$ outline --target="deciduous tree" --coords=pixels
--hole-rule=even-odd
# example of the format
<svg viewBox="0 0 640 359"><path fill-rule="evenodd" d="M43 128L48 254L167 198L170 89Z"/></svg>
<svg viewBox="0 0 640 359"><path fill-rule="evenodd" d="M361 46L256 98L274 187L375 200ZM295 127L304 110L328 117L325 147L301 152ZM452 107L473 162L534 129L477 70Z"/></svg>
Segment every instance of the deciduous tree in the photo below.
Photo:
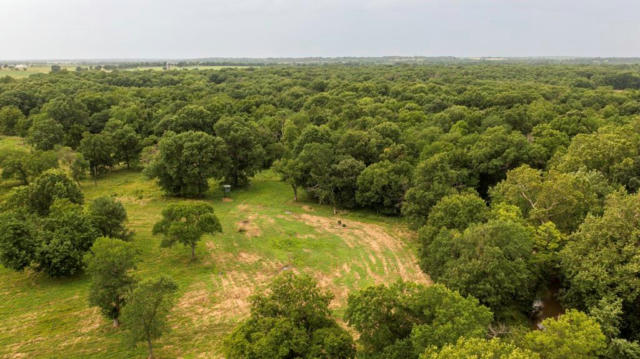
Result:
<svg viewBox="0 0 640 359"><path fill-rule="evenodd" d="M194 204L171 204L162 211L163 218L153 226L153 234L162 234L164 238L161 244L164 247L169 247L178 242L191 248L192 261L195 257L195 247L204 234L214 234L222 231L221 225L211 206L203 203L198 203Z"/></svg>
<svg viewBox="0 0 640 359"><path fill-rule="evenodd" d="M93 200L89 206L88 213L94 226L99 230L102 236L116 238L123 240L127 240L131 237L132 233L126 228L125 223L127 220L127 213L122 203L111 197L100 197Z"/></svg>
<svg viewBox="0 0 640 359"><path fill-rule="evenodd" d="M251 297L251 314L249 318L236 327L225 341L224 348L226 356L231 359L238 358L309 358L349 359L355 357L355 347L352 339L348 332L341 328L331 316L328 306L333 296L317 287L317 283L307 275L295 275L291 273L286 273L277 277L269 286L269 292L259 293Z"/></svg>
<svg viewBox="0 0 640 359"><path fill-rule="evenodd" d="M119 318L126 301L126 297L135 285L136 280L131 274L131 270L135 268L138 252L131 243L108 237L101 237L95 241L89 253L85 258L88 273L91 277L91 284L89 294L89 304L99 307L104 316L113 320L115 328L119 326Z"/></svg>
<svg viewBox="0 0 640 359"><path fill-rule="evenodd" d="M153 340L157 339L169 330L167 318L175 302L175 294L178 288L177 284L169 277L164 276L157 279L150 279L140 282L126 299L127 305L123 308L121 318L125 328L129 333L128 337L133 345L139 342L146 342L150 359L154 359L153 348Z"/></svg>
<svg viewBox="0 0 640 359"><path fill-rule="evenodd" d="M187 197L201 197L208 189L208 178L219 178L223 176L225 168L228 164L227 150L223 140L205 133L189 131L177 134L168 131L158 144L158 154L145 170L147 175L158 180L159 184L168 194Z"/></svg>

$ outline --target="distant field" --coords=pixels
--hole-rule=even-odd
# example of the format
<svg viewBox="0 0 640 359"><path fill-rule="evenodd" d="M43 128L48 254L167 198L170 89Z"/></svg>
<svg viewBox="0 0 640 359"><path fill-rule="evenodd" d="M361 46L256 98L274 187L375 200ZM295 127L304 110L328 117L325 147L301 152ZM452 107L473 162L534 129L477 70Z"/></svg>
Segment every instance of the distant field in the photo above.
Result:
<svg viewBox="0 0 640 359"><path fill-rule="evenodd" d="M178 67L172 66L170 70L191 70L195 69L206 70L217 70L225 68L236 68L241 66L226 66L192 66ZM128 71L151 70L155 70L160 71L165 68L161 66L150 66L146 67L142 66L135 68L127 69Z"/></svg>
<svg viewBox="0 0 640 359"><path fill-rule="evenodd" d="M165 206L179 200L165 197L155 183L132 171L118 171L97 182L85 181L82 185L87 202L99 196L115 196L125 205L129 216L129 225L136 233L134 242L143 252L137 275L142 278L169 273L180 285L180 298L170 318L173 331L159 340L157 354L159 358L204 358L219 357L222 338L229 332L234 324L248 314L248 296L280 272L288 270L311 273L323 287L331 289L337 297L331 305L338 316L342 316L349 290L383 282L388 283L400 278L422 282L430 281L419 269L413 254L415 237L399 219L385 218L364 212L333 214L331 208L308 202L293 202L291 188L280 181L269 171L258 174L249 188L232 192L231 199L224 200L219 190L211 191L204 201L213 205L225 231L213 237L206 237L197 247L198 262L190 263L190 250L180 246L168 249L159 248L160 238L151 234L151 228ZM110 322L87 304L88 278L84 276L56 281L32 272L18 273L0 267L0 309L0 358L117 358L144 357L145 347L131 348L123 344L121 331L113 329ZM0 138L0 150L22 145L20 138Z"/></svg>
<svg viewBox="0 0 640 359"><path fill-rule="evenodd" d="M9 76L18 79L25 78L34 74L50 73L51 66L34 66L29 68L25 71L19 70L14 70L3 68L0 69L0 77ZM188 66L184 67L171 67L172 70L193 69L212 70L210 69L216 70L224 68L233 68L239 66ZM147 67L141 67L126 69L128 71L153 70L161 71L164 68L160 66L151 66ZM73 65L67 65L61 67L70 71L74 71L78 65L71 64ZM87 65L79 65L85 67Z"/></svg>
<svg viewBox="0 0 640 359"><path fill-rule="evenodd" d="M51 66L34 66L29 68L25 71L17 70L13 70L4 68L0 69L0 77L9 76L15 78L25 78L31 75L36 74L49 73L51 69ZM69 70L75 70L75 65L71 66L62 66Z"/></svg>

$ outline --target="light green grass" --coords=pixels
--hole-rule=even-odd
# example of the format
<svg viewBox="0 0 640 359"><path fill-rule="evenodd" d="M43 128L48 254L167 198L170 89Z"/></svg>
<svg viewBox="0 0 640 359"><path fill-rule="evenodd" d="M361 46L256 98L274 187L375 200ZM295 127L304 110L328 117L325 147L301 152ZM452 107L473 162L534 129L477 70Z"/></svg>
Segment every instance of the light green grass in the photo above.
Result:
<svg viewBox="0 0 640 359"><path fill-rule="evenodd" d="M254 178L250 187L231 192L232 201L224 201L216 183L211 183L212 189L203 200L213 206L222 223L224 233L206 237L197 247L198 261L190 262L190 250L181 246L166 249L159 248L160 238L151 234L152 225L159 219L162 210L167 204L183 200L166 197L153 181L145 179L140 172L122 170L110 174L95 185L90 180L81 183L87 201L104 195L119 197L128 211L129 225L135 232L134 243L143 253L136 275L141 278L166 274L172 276L179 284L179 300L170 318L172 331L156 342L158 358L176 358L219 357L223 337L248 313L247 296L285 269L308 273L337 295L332 307L337 316L342 316L348 291L375 283L392 281L401 277L427 281L414 264L413 237L399 219L379 217L371 213L351 212L334 216L330 208L307 202L293 202L291 189L270 171L263 172ZM144 346L132 348L122 343L123 331L111 327L111 323L87 305L88 278L83 275L61 280L54 280L33 272L17 273L0 267L0 357L75 358L141 358L145 356ZM19 144L18 139L0 139L0 148ZM249 228L246 232L238 232L238 226ZM347 227L336 224L339 218Z"/></svg>
<svg viewBox="0 0 640 359"><path fill-rule="evenodd" d="M26 71L22 71L0 68L0 78L7 76L17 79L22 79L34 74L49 74L52 66L31 66ZM239 66L214 65L216 66L190 66L180 67L172 66L170 70L191 70L195 69L206 70L217 70L225 68L235 68ZM164 70L162 66L141 66L125 70L130 71L142 71L147 70L160 71ZM87 65L81 65L72 64L60 66L68 71L75 71L76 67L80 66L86 69Z"/></svg>
<svg viewBox="0 0 640 359"><path fill-rule="evenodd" d="M18 79L26 78L34 74L45 74L50 73L51 67L50 65L45 66L43 65L39 65L37 66L32 66L28 67L26 71L21 71L8 69L4 68L0 69L0 77L9 76ZM64 65L60 67L69 71L74 71L77 65Z"/></svg>

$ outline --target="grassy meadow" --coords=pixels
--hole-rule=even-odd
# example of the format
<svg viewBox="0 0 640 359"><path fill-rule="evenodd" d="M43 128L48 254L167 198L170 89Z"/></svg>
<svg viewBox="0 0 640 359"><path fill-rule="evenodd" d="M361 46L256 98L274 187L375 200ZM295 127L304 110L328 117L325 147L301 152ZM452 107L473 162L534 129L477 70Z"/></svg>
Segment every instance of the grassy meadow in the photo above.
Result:
<svg viewBox="0 0 640 359"><path fill-rule="evenodd" d="M24 70L14 70L6 68L0 68L0 77L8 76L13 78L20 79L28 77L34 74L46 74L50 73L51 67L50 65L39 65L35 66L31 66ZM60 67L69 71L74 71L77 65L66 65Z"/></svg>
<svg viewBox="0 0 640 359"><path fill-rule="evenodd" d="M196 262L190 261L190 249L179 245L172 248L159 248L160 238L151 234L152 225L160 219L162 209L169 203L183 200L165 197L156 184L137 171L117 170L97 181L87 180L82 183L86 203L99 196L114 196L124 204L128 212L129 227L136 232L133 241L142 254L136 274L139 279L165 274L172 276L180 285L177 303L170 317L171 331L156 343L157 358L221 358L221 346L224 336L249 313L248 297L280 272L289 270L308 273L317 279L321 286L336 294L331 306L338 317L342 317L349 290L377 283L387 283L401 278L423 282L430 281L417 267L414 253L415 235L397 218L381 217L369 212L344 212L334 215L330 207L318 205L304 199L294 203L291 189L269 170L256 175L249 188L233 190L229 198L224 198L218 184L212 182L210 191L203 200L213 206L223 226L223 233L206 237L198 244ZM44 275L29 271L17 273L0 266L0 358L141 358L146 356L146 348L142 345L133 348L124 343L122 329L113 329L111 321L100 316L98 309L89 307L87 300L89 280L85 275L64 279L51 279ZM22 139L15 138L0 138L0 152L22 145ZM10 183L1 182L0 195L8 194Z"/></svg>
<svg viewBox="0 0 640 359"><path fill-rule="evenodd" d="M34 74L46 74L50 73L51 67L50 65L29 66L26 70L14 70L6 68L0 68L0 78L7 76L17 79L22 79ZM191 70L195 69L208 70L217 70L229 67L238 67L236 66L222 66L192 66L178 67L172 66L170 70ZM145 71L143 70L161 71L165 68L161 66L141 66L124 70L129 71ZM61 68L65 69L68 71L74 71L78 65L73 64L71 65L61 65ZM79 65L83 67L87 65Z"/></svg>

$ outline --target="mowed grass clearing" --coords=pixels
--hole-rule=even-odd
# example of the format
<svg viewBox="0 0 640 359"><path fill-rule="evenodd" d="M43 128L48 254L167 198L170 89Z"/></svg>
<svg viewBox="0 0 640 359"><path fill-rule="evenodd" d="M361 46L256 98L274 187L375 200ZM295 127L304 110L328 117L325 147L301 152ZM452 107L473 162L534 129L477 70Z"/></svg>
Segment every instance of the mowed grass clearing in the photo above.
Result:
<svg viewBox="0 0 640 359"><path fill-rule="evenodd" d="M390 283L400 278L427 283L429 279L417 267L414 252L415 235L398 219L379 217L372 213L352 212L333 215L331 208L304 201L294 202L290 187L283 183L270 171L265 171L254 178L250 187L232 192L230 199L223 199L217 184L212 183L213 190L202 200L213 206L223 226L224 233L205 237L197 248L198 261L190 262L190 250L180 245L168 249L159 247L160 238L151 234L152 225L159 219L166 204L185 200L165 197L154 182L133 171L119 171L110 174L95 185L89 180L82 183L86 202L100 196L115 196L124 204L128 212L130 226L136 233L133 241L142 254L136 274L140 279L165 274L172 276L180 286L177 303L170 317L172 330L157 342L157 358L203 358L220 357L223 337L249 313L249 296L257 289L263 288L269 280L283 271L305 272L316 278L322 287L329 289L336 295L331 307L339 318L343 315L348 291L377 283ZM146 357L145 346L132 347L123 343L123 330L112 328L112 323L101 316L96 308L89 307L87 301L89 278L85 275L64 279L54 279L32 272L17 273L0 267L0 358L113 358Z"/></svg>

